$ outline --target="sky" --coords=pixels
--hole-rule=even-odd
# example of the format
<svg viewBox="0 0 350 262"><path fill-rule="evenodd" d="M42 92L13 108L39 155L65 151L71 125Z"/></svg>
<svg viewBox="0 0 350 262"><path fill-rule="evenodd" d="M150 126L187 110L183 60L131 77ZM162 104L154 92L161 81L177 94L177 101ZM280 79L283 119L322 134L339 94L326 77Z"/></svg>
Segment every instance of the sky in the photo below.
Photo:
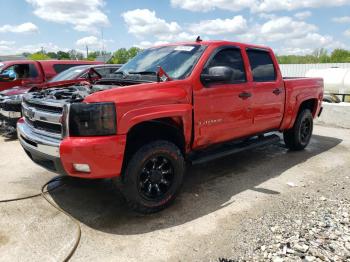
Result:
<svg viewBox="0 0 350 262"><path fill-rule="evenodd" d="M119 48L129 48L133 46L144 48L161 43L181 41L192 41L199 35L206 40L227 40L267 45L272 47L279 54L308 54L319 48L325 48L330 51L336 48L350 49L350 0L197 0L16 0L0 0L0 54L4 55L38 51L43 48L46 52L62 50L66 51L74 49L84 52L87 45L90 50L101 50L114 51Z"/></svg>

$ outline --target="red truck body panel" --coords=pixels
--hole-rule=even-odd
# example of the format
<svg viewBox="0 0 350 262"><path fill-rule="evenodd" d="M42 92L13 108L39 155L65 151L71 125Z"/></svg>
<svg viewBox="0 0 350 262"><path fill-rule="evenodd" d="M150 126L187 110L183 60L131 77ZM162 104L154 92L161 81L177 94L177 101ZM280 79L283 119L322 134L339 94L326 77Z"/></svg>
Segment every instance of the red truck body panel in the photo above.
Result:
<svg viewBox="0 0 350 262"><path fill-rule="evenodd" d="M0 91L6 90L18 86L24 87L29 87L35 85L35 86L44 83L65 69L65 65L67 66L97 64L102 64L102 62L90 61L61 60L45 60L41 61L23 60L18 61L8 61L2 62L3 65L2 70L4 70L15 65L22 65L27 64L33 66L32 70L36 71L35 77L22 78L16 79L12 81L5 81L7 82L0 81ZM54 68L56 67L63 67L61 68Z"/></svg>
<svg viewBox="0 0 350 262"><path fill-rule="evenodd" d="M114 102L116 106L117 124L117 132L116 136L76 138L69 137L64 139L60 146L61 160L66 172L72 176L88 178L96 178L117 176L121 175L122 161L128 132L139 123L167 118L173 120L181 131L185 139L185 149L187 153L221 143L271 131L283 131L289 129L293 124L297 116L299 108L303 102L309 100L316 101L313 111L314 118L320 110L323 93L323 80L317 78L283 79L276 59L271 49L267 47L224 41L204 41L198 42L175 43L171 45L205 45L206 49L195 66L191 74L185 79L154 83L146 83L116 88L92 94L86 97L84 102L88 103L103 102ZM233 47L241 50L247 82L234 84L217 84L212 87L205 87L200 78L203 69L215 50L222 47ZM253 82L253 75L247 51L249 49L263 50L271 56L275 70L275 80L267 82ZM87 174L73 171L73 163L85 163L90 165L91 173ZM239 95L243 92L251 94L250 98L243 98Z"/></svg>

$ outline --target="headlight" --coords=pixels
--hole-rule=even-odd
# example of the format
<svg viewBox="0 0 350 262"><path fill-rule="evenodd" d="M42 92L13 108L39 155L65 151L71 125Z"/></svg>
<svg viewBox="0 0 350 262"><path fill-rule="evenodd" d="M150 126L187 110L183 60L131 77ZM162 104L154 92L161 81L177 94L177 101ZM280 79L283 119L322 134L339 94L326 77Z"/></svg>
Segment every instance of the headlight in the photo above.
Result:
<svg viewBox="0 0 350 262"><path fill-rule="evenodd" d="M69 111L69 136L101 136L116 135L116 111L114 103L108 102L106 103L93 103L89 104L83 103L79 103L71 104Z"/></svg>

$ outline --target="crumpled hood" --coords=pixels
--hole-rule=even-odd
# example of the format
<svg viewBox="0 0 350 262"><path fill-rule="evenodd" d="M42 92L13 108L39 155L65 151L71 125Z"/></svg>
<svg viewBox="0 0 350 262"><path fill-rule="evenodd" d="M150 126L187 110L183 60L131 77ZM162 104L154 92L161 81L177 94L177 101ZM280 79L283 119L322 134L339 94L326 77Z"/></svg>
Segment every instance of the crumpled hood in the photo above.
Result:
<svg viewBox="0 0 350 262"><path fill-rule="evenodd" d="M0 93L1 94L5 96L10 96L24 94L28 92L29 92L32 87L25 87L21 86L17 86L3 91L1 92Z"/></svg>

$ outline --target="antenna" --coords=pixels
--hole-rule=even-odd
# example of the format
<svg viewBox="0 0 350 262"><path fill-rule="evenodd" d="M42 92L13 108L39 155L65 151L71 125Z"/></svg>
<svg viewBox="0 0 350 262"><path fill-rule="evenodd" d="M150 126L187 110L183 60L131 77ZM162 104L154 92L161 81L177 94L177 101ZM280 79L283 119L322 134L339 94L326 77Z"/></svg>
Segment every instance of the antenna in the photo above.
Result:
<svg viewBox="0 0 350 262"><path fill-rule="evenodd" d="M102 49L101 47L102 51L101 49L101 56L104 52L104 47L105 49L104 44L104 32L102 27L101 30L101 39Z"/></svg>
<svg viewBox="0 0 350 262"><path fill-rule="evenodd" d="M199 35L196 39L196 42L201 42L202 40L200 36Z"/></svg>

